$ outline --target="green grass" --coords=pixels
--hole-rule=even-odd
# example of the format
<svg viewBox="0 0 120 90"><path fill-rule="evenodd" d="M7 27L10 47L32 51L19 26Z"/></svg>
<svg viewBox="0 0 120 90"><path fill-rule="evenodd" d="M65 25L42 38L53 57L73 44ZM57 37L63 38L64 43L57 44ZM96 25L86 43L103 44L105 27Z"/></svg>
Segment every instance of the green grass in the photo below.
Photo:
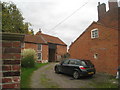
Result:
<svg viewBox="0 0 120 90"><path fill-rule="evenodd" d="M110 82L101 82L97 83L91 83L90 85L96 88L118 88L117 84L114 84Z"/></svg>
<svg viewBox="0 0 120 90"><path fill-rule="evenodd" d="M33 68L21 68L21 88L30 88L30 82L31 84L30 79L33 72L34 71L43 66L49 64L47 63L36 63L35 67Z"/></svg>
<svg viewBox="0 0 120 90"><path fill-rule="evenodd" d="M116 79L113 77L111 77L107 76L110 77L106 80L101 80L99 81L93 80L91 84L90 82L89 85L93 86L95 88L118 88L118 84ZM112 83L115 82L117 83Z"/></svg>

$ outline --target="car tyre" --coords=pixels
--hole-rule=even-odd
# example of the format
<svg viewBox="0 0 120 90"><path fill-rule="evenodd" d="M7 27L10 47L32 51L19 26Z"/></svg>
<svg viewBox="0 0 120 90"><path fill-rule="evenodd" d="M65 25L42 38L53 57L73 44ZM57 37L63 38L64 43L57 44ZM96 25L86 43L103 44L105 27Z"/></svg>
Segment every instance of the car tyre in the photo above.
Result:
<svg viewBox="0 0 120 90"><path fill-rule="evenodd" d="M78 71L74 71L73 73L73 77L74 79L78 79L80 76Z"/></svg>
<svg viewBox="0 0 120 90"><path fill-rule="evenodd" d="M55 73L59 74L60 72L60 70L57 66L55 69Z"/></svg>

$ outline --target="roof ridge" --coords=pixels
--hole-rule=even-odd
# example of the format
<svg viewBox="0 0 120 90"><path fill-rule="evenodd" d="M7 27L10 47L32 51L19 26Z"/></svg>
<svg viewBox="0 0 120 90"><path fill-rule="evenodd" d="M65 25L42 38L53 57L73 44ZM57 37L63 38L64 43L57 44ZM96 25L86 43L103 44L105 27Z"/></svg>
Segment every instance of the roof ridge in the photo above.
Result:
<svg viewBox="0 0 120 90"><path fill-rule="evenodd" d="M40 35L44 35L56 38L58 38L58 37L46 34L41 33L43 34Z"/></svg>

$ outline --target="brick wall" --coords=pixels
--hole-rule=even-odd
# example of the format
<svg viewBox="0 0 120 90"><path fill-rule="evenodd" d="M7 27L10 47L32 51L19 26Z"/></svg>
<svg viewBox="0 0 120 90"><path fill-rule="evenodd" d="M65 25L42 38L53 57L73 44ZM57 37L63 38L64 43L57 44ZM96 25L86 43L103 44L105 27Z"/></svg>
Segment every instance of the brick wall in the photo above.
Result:
<svg viewBox="0 0 120 90"><path fill-rule="evenodd" d="M38 49L38 44L30 43L24 43L24 48L26 49L30 49L30 48L35 50L36 52Z"/></svg>
<svg viewBox="0 0 120 90"><path fill-rule="evenodd" d="M1 80L1 87L4 88L20 88L20 77L21 61L21 40L23 40L23 35L8 33L3 33L2 36L2 52L1 67L2 69L0 70L1 78L0 76Z"/></svg>
<svg viewBox="0 0 120 90"><path fill-rule="evenodd" d="M57 61L60 61L62 59L61 56L67 53L67 46L57 45L57 52L56 50L57 54Z"/></svg>
<svg viewBox="0 0 120 90"><path fill-rule="evenodd" d="M96 68L97 72L104 72L115 75L117 71L118 65L118 33L117 29L114 29L106 27L103 26L95 23L93 23L93 24L89 26L85 32L72 44L69 50L71 57L71 58L84 59L91 60L94 64ZM95 28L98 28L99 32L99 38L91 39L91 30ZM99 54L98 55L98 59L95 59L94 56L95 53Z"/></svg>
<svg viewBox="0 0 120 90"><path fill-rule="evenodd" d="M48 62L48 45L42 45L42 58L43 62Z"/></svg>

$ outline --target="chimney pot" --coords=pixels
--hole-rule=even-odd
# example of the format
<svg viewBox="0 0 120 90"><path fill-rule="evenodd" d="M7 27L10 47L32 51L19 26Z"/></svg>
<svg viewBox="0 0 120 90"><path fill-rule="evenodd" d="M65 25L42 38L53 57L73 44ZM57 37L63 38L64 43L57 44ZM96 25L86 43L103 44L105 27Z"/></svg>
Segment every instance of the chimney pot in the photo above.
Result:
<svg viewBox="0 0 120 90"><path fill-rule="evenodd" d="M42 33L41 28L39 28L39 31L35 34L37 35L41 35Z"/></svg>
<svg viewBox="0 0 120 90"><path fill-rule="evenodd" d="M100 2L98 2L98 5L100 5Z"/></svg>
<svg viewBox="0 0 120 90"><path fill-rule="evenodd" d="M100 2L98 2L98 20L102 19L100 18L103 17L106 12L106 4L104 3L100 4Z"/></svg>

